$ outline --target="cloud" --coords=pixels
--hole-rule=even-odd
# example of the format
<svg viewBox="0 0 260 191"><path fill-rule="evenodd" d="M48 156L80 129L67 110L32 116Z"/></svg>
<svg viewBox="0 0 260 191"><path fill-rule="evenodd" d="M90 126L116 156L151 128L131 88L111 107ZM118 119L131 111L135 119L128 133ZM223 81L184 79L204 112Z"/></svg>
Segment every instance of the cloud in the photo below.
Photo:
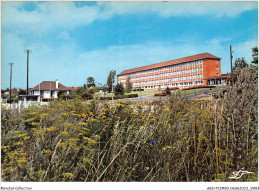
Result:
<svg viewBox="0 0 260 191"><path fill-rule="evenodd" d="M179 16L192 16L207 15L205 14L211 15L215 15L218 17L222 17L224 16L229 17L233 17L238 15L245 11L257 9L257 2L180 2L182 1L177 2L173 2L169 1L170 2L98 2L99 6L103 7L103 14L109 16L117 14L121 15L124 14L136 14L140 13L157 14L162 17Z"/></svg>
<svg viewBox="0 0 260 191"><path fill-rule="evenodd" d="M236 58L240 58L244 57L248 64L250 64L252 60L252 48L258 45L257 40L249 40L247 41L235 44L234 45L232 48L233 52L233 64Z"/></svg>
<svg viewBox="0 0 260 191"><path fill-rule="evenodd" d="M98 6L89 6L77 7L75 3L71 2L34 2L35 7L32 11L24 10L24 4L20 2L19 3L15 2L3 2L2 13L2 24L4 27L11 28L13 27L20 28L25 31L29 30L30 31L40 31L45 32L51 29L55 30L55 29L59 27L63 27L68 29L83 25L87 25L97 19L100 11Z"/></svg>
<svg viewBox="0 0 260 191"><path fill-rule="evenodd" d="M110 18L116 15L131 14L155 14L162 17L181 16L193 16L210 15L218 17L233 17L238 15L245 11L257 9L257 2L97 2L96 4L77 6L76 2L33 2L29 5L22 2L2 2L2 26L9 28L13 28L29 32L34 31L43 32L47 32L51 29L54 30L60 27L68 29L74 29L75 27L87 25L97 20ZM27 6L34 7L30 10L26 9Z"/></svg>

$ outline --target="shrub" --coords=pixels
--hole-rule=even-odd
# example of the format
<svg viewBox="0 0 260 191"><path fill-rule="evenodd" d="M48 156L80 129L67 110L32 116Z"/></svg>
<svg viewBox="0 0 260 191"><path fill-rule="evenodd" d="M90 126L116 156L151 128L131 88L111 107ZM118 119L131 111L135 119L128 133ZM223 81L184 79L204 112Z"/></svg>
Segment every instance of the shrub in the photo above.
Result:
<svg viewBox="0 0 260 191"><path fill-rule="evenodd" d="M171 91L167 85L167 87L165 91L166 94L170 96L171 95Z"/></svg>
<svg viewBox="0 0 260 191"><path fill-rule="evenodd" d="M154 96L166 96L168 94L166 92L163 92L159 93L155 93Z"/></svg>
<svg viewBox="0 0 260 191"><path fill-rule="evenodd" d="M127 97L125 98L131 98L138 97L138 94L129 94L125 96Z"/></svg>
<svg viewBox="0 0 260 191"><path fill-rule="evenodd" d="M123 95L124 93L124 88L123 84L119 83L121 84L117 84L115 88L115 93L116 97L118 95Z"/></svg>

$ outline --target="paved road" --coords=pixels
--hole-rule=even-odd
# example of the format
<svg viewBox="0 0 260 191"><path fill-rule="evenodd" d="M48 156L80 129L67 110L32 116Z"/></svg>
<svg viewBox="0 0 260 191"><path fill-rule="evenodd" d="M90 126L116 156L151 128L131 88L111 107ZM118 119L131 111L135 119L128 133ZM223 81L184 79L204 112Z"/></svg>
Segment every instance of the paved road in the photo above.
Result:
<svg viewBox="0 0 260 191"><path fill-rule="evenodd" d="M169 98L168 96L159 96L147 95L149 96L145 96L134 98L129 98L114 100L117 101L125 101L140 102L149 101L153 101L157 100L158 101L166 99L170 99ZM219 92L224 90L228 88L223 88L221 89L213 90L207 93L207 95L211 95L210 94ZM195 98L195 94L191 94L186 96L189 99L193 99ZM196 96L196 98L200 98L202 97L201 94L197 93Z"/></svg>

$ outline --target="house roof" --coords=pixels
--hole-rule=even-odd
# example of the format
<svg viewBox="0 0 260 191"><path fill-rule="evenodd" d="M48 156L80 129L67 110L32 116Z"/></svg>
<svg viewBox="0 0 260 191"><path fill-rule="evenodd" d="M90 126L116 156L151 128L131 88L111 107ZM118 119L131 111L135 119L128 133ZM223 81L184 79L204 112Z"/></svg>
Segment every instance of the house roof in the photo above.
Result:
<svg viewBox="0 0 260 191"><path fill-rule="evenodd" d="M31 91L38 91L40 88L40 90L51 91L49 90L54 91L66 91L70 90L69 88L65 86L60 83L58 83L58 88L56 88L56 81L44 81L42 82L30 90Z"/></svg>
<svg viewBox="0 0 260 191"><path fill-rule="evenodd" d="M71 90L77 90L77 87L67 87Z"/></svg>
<svg viewBox="0 0 260 191"><path fill-rule="evenodd" d="M163 62L150 65L140 67L131 69L125 70L122 72L118 74L118 76L135 72L139 71L143 71L156 68L172 65L192 61L204 59L214 59L219 60L220 58L213 55L209 53L201 53L203 54L199 54L182 58L172 60Z"/></svg>

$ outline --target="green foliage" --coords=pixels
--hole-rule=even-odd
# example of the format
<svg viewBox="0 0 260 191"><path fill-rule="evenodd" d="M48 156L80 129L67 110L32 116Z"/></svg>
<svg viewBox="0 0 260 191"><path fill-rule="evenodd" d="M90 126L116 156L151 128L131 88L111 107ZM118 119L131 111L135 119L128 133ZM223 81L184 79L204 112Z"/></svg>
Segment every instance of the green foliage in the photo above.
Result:
<svg viewBox="0 0 260 191"><path fill-rule="evenodd" d="M233 77L233 82L236 83L238 78L238 76L243 68L247 67L249 66L243 57L241 58L243 59L238 58L236 59L234 65L233 70L233 74L232 79Z"/></svg>
<svg viewBox="0 0 260 191"><path fill-rule="evenodd" d="M256 64L257 66L258 62L258 47L256 47L252 48L253 55L252 53L253 61L250 63Z"/></svg>
<svg viewBox="0 0 260 191"><path fill-rule="evenodd" d="M22 89L21 88L18 92L18 95L26 95L26 91Z"/></svg>
<svg viewBox="0 0 260 191"><path fill-rule="evenodd" d="M166 90L165 91L167 95L171 95L171 91L169 87L167 86Z"/></svg>
<svg viewBox="0 0 260 191"><path fill-rule="evenodd" d="M108 91L111 92L112 90L112 85L113 85L115 81L115 77L116 71L115 70L111 70L109 74L107 79Z"/></svg>
<svg viewBox="0 0 260 191"><path fill-rule="evenodd" d="M123 84L119 83L121 84L117 84L115 88L115 95L123 95L124 93L124 88Z"/></svg>
<svg viewBox="0 0 260 191"><path fill-rule="evenodd" d="M131 91L144 91L144 89L139 88L135 88Z"/></svg>
<svg viewBox="0 0 260 191"><path fill-rule="evenodd" d="M97 92L97 88L92 86L93 87L88 88L82 87L77 88L76 93L77 95L83 99L87 99L88 100L93 99L94 94ZM75 97L77 97L76 95Z"/></svg>
<svg viewBox="0 0 260 191"><path fill-rule="evenodd" d="M125 98L131 98L138 97L138 94L128 94L123 96L127 97Z"/></svg>
<svg viewBox="0 0 260 191"><path fill-rule="evenodd" d="M95 87L95 81L93 77L89 76L87 79L87 86L88 88L93 87Z"/></svg>
<svg viewBox="0 0 260 191"><path fill-rule="evenodd" d="M131 93L132 87L132 83L130 81L130 77L129 75L126 81L125 92L129 93L130 91Z"/></svg>
<svg viewBox="0 0 260 191"><path fill-rule="evenodd" d="M109 88L107 84L105 84L104 86L103 84L102 90L105 92L107 92Z"/></svg>
<svg viewBox="0 0 260 191"><path fill-rule="evenodd" d="M228 127L233 129L233 133L228 136L232 137L232 142L229 149L233 150L233 154L232 159L234 162L234 168L239 169L243 168L252 170L253 171L257 169L251 166L252 162L257 161L256 157L257 153L255 151L257 142L258 116L258 94L257 96L258 88L258 66L249 66L251 67L246 67L241 70L238 76L237 81L234 85L234 87L229 91L225 97L223 107L227 114L223 116L226 121L226 127L223 126L224 130ZM244 160L245 157L249 160Z"/></svg>
<svg viewBox="0 0 260 191"><path fill-rule="evenodd" d="M234 68L238 68L242 69L243 68L248 67L248 66L247 62L246 62L244 57L241 58L243 59L238 58L236 59L234 65L235 65Z"/></svg>

